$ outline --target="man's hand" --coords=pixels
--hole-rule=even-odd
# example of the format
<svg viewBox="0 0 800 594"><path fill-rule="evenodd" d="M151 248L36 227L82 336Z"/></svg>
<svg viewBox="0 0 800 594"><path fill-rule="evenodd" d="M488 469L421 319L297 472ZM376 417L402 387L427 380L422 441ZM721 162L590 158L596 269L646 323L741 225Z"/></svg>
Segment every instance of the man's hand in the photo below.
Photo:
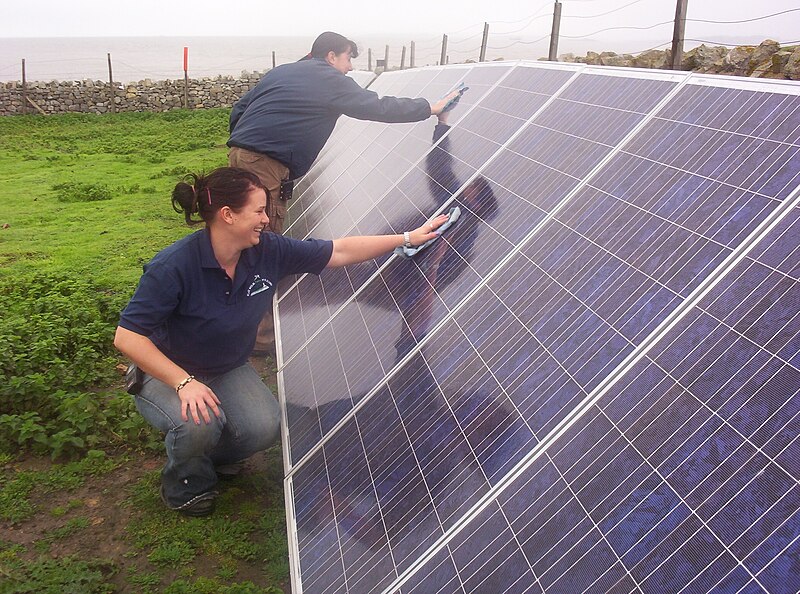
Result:
<svg viewBox="0 0 800 594"><path fill-rule="evenodd" d="M449 102L457 97L459 97L462 92L460 89L453 91L435 103L431 105L431 115L437 115L441 114Z"/></svg>

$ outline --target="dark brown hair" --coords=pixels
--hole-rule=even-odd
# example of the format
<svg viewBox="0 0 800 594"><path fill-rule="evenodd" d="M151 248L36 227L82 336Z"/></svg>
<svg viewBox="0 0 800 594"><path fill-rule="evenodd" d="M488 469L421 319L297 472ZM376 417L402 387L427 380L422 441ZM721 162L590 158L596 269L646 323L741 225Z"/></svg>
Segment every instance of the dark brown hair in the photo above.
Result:
<svg viewBox="0 0 800 594"><path fill-rule="evenodd" d="M245 206L248 193L254 189L265 189L258 176L245 170L231 167L221 167L207 174L199 174L191 173L185 176L183 180L176 185L172 193L172 205L175 211L184 214L185 220L188 225L195 225L203 222L207 224L211 222L216 212L226 206L237 212ZM195 214L199 215L200 219L192 218Z"/></svg>
<svg viewBox="0 0 800 594"><path fill-rule="evenodd" d="M350 50L352 58L358 57L358 48L355 42L335 32L327 31L318 36L314 42L311 49L310 56L314 58L325 58L331 50L337 55Z"/></svg>

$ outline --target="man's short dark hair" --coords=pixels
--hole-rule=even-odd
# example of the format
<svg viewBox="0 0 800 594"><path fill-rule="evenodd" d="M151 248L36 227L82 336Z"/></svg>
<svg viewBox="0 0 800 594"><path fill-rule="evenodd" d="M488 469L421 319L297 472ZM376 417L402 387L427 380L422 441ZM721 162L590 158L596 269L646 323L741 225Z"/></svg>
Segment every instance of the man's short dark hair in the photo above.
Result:
<svg viewBox="0 0 800 594"><path fill-rule="evenodd" d="M337 33L329 31L326 31L317 37L312 46L311 53L311 57L316 58L325 58L331 50L337 55L350 50L353 58L358 57L358 49L356 43Z"/></svg>

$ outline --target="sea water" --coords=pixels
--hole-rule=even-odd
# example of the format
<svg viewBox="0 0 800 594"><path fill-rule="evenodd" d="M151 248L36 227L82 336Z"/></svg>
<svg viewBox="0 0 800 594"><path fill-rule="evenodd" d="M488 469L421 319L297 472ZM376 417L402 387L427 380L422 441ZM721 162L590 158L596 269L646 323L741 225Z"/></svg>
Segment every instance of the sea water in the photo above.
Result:
<svg viewBox="0 0 800 594"><path fill-rule="evenodd" d="M0 82L22 80L21 63L25 60L26 77L27 81L78 80L88 79L106 81L109 77L107 55L111 54L113 77L118 83L145 80L183 79L183 48L188 47L188 74L191 78L210 77L221 75L238 76L243 71L264 71L272 67L272 51L277 65L298 60L310 50L314 37L265 37L114 37L0 38ZM415 65L437 64L441 54L441 37L432 37L428 34L415 39L413 35L356 39L361 54L353 62L355 69L368 69L368 49L372 48L373 68L377 59L385 59L385 46L389 45L389 67L400 66L403 45L406 46L406 66L410 61L410 41L415 41ZM448 55L451 62L478 61L482 36L478 34L450 41ZM547 53L546 41L538 45L520 44L487 52L487 59L536 59ZM503 46L515 40L491 38L489 45Z"/></svg>

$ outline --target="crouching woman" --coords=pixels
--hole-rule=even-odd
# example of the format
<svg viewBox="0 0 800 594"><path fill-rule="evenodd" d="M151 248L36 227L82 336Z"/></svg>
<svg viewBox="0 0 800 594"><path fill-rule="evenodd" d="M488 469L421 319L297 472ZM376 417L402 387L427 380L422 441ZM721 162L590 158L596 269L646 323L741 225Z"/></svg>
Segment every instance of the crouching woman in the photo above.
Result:
<svg viewBox="0 0 800 594"><path fill-rule="evenodd" d="M150 424L165 433L167 460L161 476L161 497L167 507L190 516L205 516L213 511L219 467L230 466L272 445L279 438L280 413L276 399L247 360L255 342L259 321L271 306L276 285L284 276L302 273L319 274L325 267L337 267L372 259L407 242L414 246L423 244L446 219L444 215L404 235L356 236L329 241L317 240L300 241L268 232L267 193L257 176L244 170L224 167L205 175L194 175L177 184L171 197L174 209L183 213L188 224L205 223L205 227L162 250L146 266L135 293L122 313L113 344L144 372L144 382L135 398L137 409Z"/></svg>

